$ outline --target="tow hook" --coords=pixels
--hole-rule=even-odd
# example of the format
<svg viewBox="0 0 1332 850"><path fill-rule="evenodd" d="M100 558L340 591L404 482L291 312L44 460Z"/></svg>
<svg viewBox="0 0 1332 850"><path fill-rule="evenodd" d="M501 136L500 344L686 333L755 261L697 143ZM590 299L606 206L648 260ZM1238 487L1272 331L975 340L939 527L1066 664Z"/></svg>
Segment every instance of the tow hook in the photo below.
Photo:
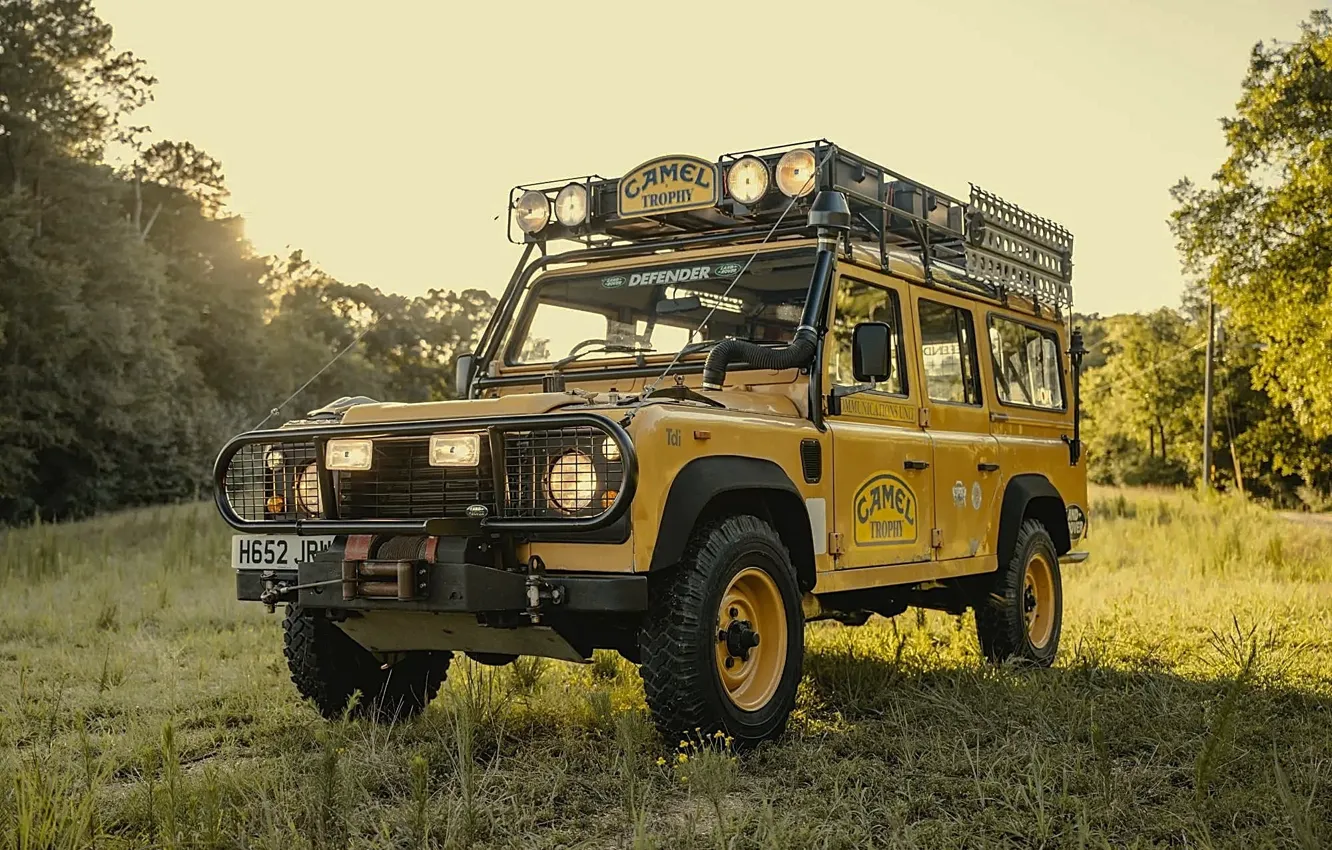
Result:
<svg viewBox="0 0 1332 850"><path fill-rule="evenodd" d="M274 613L276 605L285 595L303 590L312 589L342 583L342 579L337 579L301 584L289 584L277 582L265 574L264 579L265 589L260 593L259 600L266 608L267 613Z"/></svg>
<svg viewBox="0 0 1332 850"><path fill-rule="evenodd" d="M565 601L565 586L551 584L545 580L545 563L539 556L532 555L528 563L528 572L526 581L527 613L531 624L536 625L541 622L541 604L560 605Z"/></svg>

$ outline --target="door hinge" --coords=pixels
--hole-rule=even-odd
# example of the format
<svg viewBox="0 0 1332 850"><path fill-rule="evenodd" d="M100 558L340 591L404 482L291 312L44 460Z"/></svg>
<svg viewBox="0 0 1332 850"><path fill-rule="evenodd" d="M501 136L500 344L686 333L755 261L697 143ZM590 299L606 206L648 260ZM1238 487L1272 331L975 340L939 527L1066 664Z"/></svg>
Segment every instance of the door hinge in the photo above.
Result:
<svg viewBox="0 0 1332 850"><path fill-rule="evenodd" d="M844 553L843 540L843 535L838 532L830 532L828 535L828 553L834 556L838 556Z"/></svg>
<svg viewBox="0 0 1332 850"><path fill-rule="evenodd" d="M933 528L931 532L931 544L932 548L941 548L943 544L943 532L941 528Z"/></svg>
<svg viewBox="0 0 1332 850"><path fill-rule="evenodd" d="M918 421L919 427L926 428L930 427L930 416L929 409L924 407L918 408Z"/></svg>

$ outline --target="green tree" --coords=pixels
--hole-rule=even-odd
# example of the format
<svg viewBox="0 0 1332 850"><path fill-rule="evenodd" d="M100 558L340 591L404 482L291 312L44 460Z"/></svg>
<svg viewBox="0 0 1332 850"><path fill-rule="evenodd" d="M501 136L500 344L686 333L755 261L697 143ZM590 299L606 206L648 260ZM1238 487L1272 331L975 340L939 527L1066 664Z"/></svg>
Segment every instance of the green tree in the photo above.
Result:
<svg viewBox="0 0 1332 850"><path fill-rule="evenodd" d="M146 140L148 129L132 125L132 111L150 98L153 81L136 57L113 49L110 28L82 0L0 0L0 386L9 402L0 413L0 521L67 517L128 505L199 496L211 485L211 459L227 436L247 427L345 348L347 352L283 413L299 413L342 395L364 394L408 402L451 395L454 357L472 344L495 300L482 291L434 292L422 298L406 298L335 280L297 254L285 262L257 255L244 237L242 221L226 210L227 189L221 163L188 141ZM133 163L116 171L102 161L112 141L138 152Z"/></svg>
<svg viewBox="0 0 1332 850"><path fill-rule="evenodd" d="M1234 324L1252 335L1261 347L1254 366L1254 384L1285 409L1307 441L1316 442L1332 436L1332 290L1332 222L1326 211L1332 208L1332 14L1317 10L1302 26L1301 38L1292 43L1259 43L1253 50L1235 116L1221 121L1228 154L1209 186L1198 186L1184 179L1172 190L1178 205L1171 222L1187 269L1199 274L1221 304L1229 308Z"/></svg>
<svg viewBox="0 0 1332 850"><path fill-rule="evenodd" d="M1197 345L1200 331L1183 312L1163 308L1152 313L1115 316L1101 321L1099 351L1105 365L1088 371L1084 387L1088 413L1087 431L1093 477L1105 482L1136 484L1182 484L1197 471L1200 442L1201 376L1203 353Z"/></svg>

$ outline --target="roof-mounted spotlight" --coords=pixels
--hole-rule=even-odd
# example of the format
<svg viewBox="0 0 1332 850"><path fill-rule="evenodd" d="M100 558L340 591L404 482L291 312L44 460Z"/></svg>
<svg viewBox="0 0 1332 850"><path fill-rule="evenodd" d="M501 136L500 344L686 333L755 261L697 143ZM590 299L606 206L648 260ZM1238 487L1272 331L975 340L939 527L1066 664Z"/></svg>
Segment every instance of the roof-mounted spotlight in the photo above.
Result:
<svg viewBox="0 0 1332 850"><path fill-rule="evenodd" d="M731 197L744 206L752 206L760 201L767 192L770 184L770 178L767 165L757 157L746 156L733 163L727 171L727 186Z"/></svg>
<svg viewBox="0 0 1332 850"><path fill-rule="evenodd" d="M561 189L555 200L555 215L560 224L571 228L582 224L588 219L588 191L585 185L578 183L570 183Z"/></svg>
<svg viewBox="0 0 1332 850"><path fill-rule="evenodd" d="M530 190L523 193L514 205L514 219L520 230L527 234L532 234L538 232L548 224L551 216L550 202L544 193L536 190Z"/></svg>
<svg viewBox="0 0 1332 850"><path fill-rule="evenodd" d="M781 192L788 197L795 198L802 197L812 192L816 185L815 175L817 164L813 151L805 149L797 149L786 152L779 160L776 167L776 183Z"/></svg>

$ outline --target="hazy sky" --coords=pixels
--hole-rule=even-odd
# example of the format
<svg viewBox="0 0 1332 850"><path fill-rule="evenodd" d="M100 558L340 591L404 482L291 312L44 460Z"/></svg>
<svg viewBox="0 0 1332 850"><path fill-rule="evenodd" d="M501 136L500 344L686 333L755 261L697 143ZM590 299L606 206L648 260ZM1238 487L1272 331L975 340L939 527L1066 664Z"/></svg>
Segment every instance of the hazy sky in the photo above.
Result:
<svg viewBox="0 0 1332 850"><path fill-rule="evenodd" d="M521 250L505 240L505 209L511 185L592 173L614 176L657 154L684 152L703 156L821 137L958 196L974 181L1074 232L1077 308L1110 313L1177 304L1182 282L1166 220L1171 207L1168 190L1179 177L1209 178L1223 154L1217 118L1232 112L1251 46L1259 39L1295 38L1311 0L982 0L792 3L365 2L274 0L98 0L99 11L116 28L116 44L145 58L160 80L156 101L140 116L162 137L192 141L223 161L236 210L258 248L269 253L297 247L340 279L414 295L432 287L501 289Z"/></svg>

